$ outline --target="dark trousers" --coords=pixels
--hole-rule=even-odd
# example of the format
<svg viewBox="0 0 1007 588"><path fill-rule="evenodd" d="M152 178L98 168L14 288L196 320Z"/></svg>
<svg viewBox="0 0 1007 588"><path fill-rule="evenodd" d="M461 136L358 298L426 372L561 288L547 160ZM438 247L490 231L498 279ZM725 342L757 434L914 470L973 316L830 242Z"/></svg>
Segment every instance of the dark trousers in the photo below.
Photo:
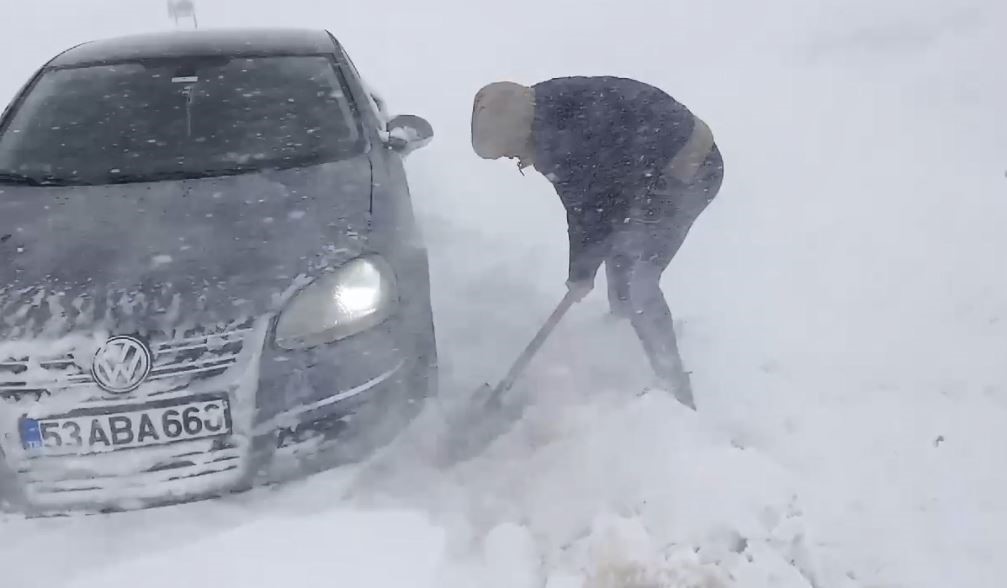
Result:
<svg viewBox="0 0 1007 588"><path fill-rule="evenodd" d="M668 385L682 403L694 407L690 380L681 360L671 312L660 286L661 276L682 245L692 225L718 193L723 179L723 163L719 151L715 149L702 166L693 181L687 184L670 177L661 177L634 205L626 222L618 226L611 238L605 263L610 304L613 314L630 319L654 371L663 384Z"/></svg>

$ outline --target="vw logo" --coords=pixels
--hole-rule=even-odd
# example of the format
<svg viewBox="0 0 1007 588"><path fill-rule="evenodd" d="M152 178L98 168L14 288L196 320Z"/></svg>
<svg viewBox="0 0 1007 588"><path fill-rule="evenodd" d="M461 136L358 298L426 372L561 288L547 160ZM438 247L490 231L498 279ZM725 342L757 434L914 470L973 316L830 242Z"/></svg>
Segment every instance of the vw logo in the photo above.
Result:
<svg viewBox="0 0 1007 588"><path fill-rule="evenodd" d="M92 369L92 374L96 383L103 389L111 393L120 394L130 392L140 386L150 373L152 365L152 356L146 345L138 339L127 336L117 336L111 338L100 347L95 356Z"/></svg>

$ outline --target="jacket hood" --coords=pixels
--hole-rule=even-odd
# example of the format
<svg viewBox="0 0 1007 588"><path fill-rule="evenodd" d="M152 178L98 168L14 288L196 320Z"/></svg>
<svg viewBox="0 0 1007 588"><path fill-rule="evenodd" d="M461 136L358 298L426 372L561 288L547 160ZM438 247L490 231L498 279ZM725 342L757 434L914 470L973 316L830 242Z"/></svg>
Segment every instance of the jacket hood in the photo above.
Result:
<svg viewBox="0 0 1007 588"><path fill-rule="evenodd" d="M533 154L532 141L532 130L535 113L535 98L533 89L511 82L495 82L484 87L477 94L474 101L472 119L472 142L475 153L484 159L497 159L503 157L529 160Z"/></svg>
<svg viewBox="0 0 1007 588"><path fill-rule="evenodd" d="M295 289L320 271L344 261L364 249L371 199L371 166L366 156L312 167L258 172L234 176L149 183L78 187L29 187L0 185L0 339L61 335L75 330L111 330L131 332L237 320L276 311Z"/></svg>

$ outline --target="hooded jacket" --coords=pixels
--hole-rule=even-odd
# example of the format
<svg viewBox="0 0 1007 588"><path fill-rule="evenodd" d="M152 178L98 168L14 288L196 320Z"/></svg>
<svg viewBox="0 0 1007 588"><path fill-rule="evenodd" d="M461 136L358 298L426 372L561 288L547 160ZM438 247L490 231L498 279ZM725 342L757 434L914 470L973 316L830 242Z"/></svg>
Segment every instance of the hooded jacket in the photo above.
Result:
<svg viewBox="0 0 1007 588"><path fill-rule="evenodd" d="M715 147L709 129L683 105L661 90L638 81L614 77L569 77L549 80L533 86L535 103L532 130L535 168L553 183L567 212L570 252L569 281L592 280L606 255L605 244L616 226L632 220L643 207L633 205L646 197L651 187L665 169L695 169ZM689 171L684 174L683 183L687 183Z"/></svg>

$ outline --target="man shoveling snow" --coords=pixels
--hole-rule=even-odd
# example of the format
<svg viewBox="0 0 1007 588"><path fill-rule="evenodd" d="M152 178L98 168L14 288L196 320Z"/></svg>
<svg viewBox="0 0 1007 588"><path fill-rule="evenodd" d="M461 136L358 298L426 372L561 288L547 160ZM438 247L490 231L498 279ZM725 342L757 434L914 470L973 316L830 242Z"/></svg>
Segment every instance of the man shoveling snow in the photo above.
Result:
<svg viewBox="0 0 1007 588"><path fill-rule="evenodd" d="M723 179L723 160L708 126L685 107L660 89L634 80L612 77L570 77L550 80L529 87L511 82L496 82L483 87L475 97L472 119L472 141L475 152L484 159L517 159L519 169L533 167L552 182L567 212L569 243L569 269L567 286L579 301L592 290L598 269L605 262L611 314L630 319L662 387L671 390L681 402L695 409L689 377L680 358L672 317L660 286L660 277L683 243L692 224L718 193Z"/></svg>

